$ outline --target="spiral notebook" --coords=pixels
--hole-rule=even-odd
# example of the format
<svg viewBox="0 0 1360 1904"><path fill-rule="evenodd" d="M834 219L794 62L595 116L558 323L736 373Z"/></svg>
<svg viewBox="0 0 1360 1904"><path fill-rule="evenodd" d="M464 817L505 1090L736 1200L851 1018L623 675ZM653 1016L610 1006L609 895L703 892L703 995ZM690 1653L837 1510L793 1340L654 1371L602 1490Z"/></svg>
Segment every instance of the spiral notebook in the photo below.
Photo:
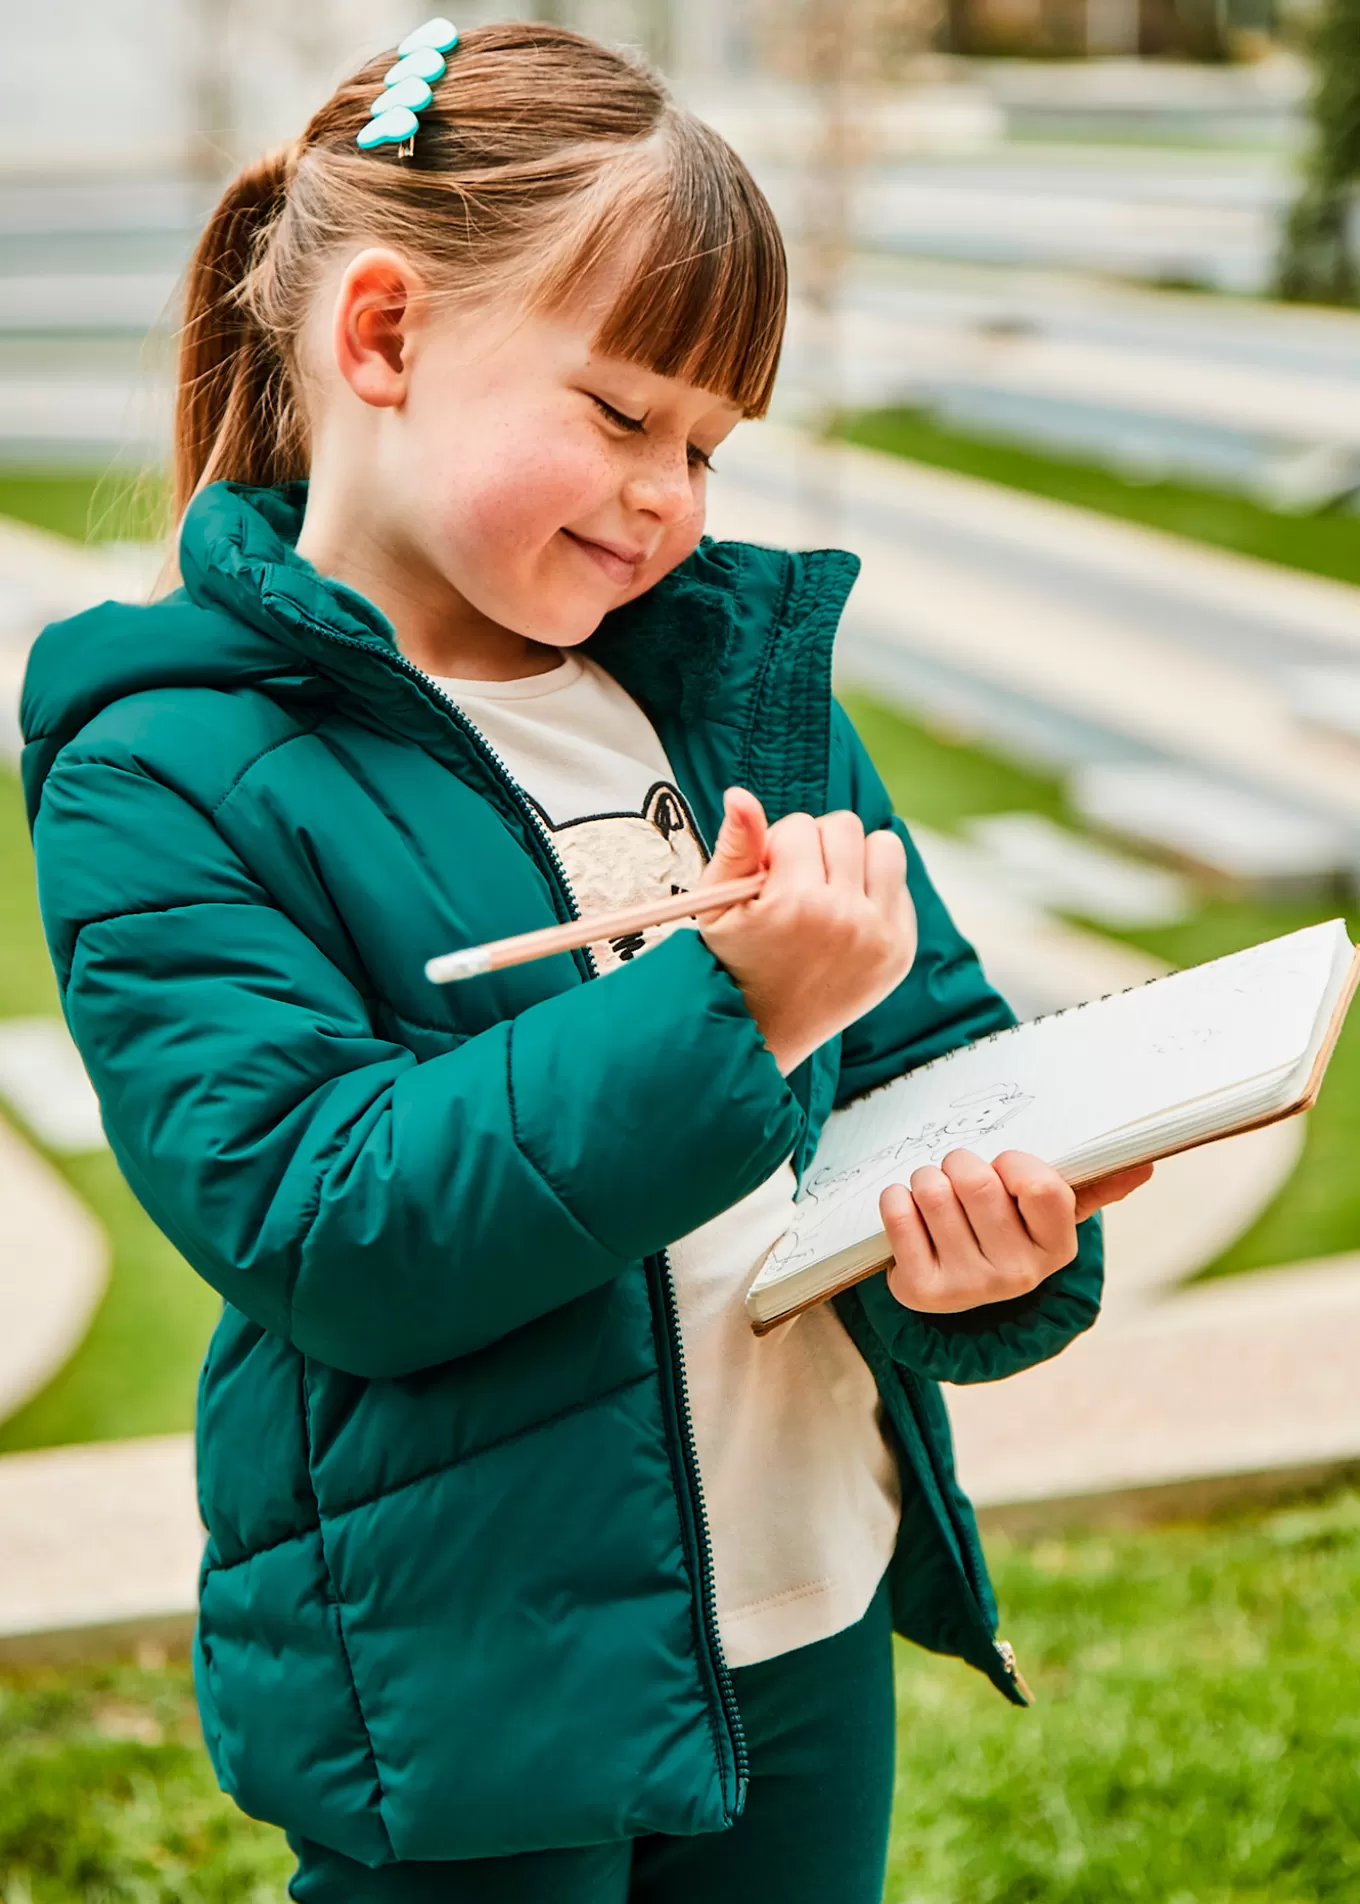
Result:
<svg viewBox="0 0 1360 1904"><path fill-rule="evenodd" d="M1337 919L988 1036L876 1089L830 1116L795 1203L795 1219L769 1252L747 1295L747 1314L757 1334L892 1262L878 1212L880 1191L960 1147L991 1159L1012 1148L1039 1155L1075 1185L1300 1112L1314 1102L1360 971L1344 922Z"/></svg>

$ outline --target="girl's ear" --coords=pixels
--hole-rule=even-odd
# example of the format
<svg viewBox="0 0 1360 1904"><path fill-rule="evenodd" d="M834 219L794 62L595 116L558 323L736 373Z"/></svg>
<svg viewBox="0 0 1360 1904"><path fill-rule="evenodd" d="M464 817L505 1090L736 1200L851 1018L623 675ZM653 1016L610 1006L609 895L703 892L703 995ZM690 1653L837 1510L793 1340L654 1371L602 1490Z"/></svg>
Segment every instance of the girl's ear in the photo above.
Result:
<svg viewBox="0 0 1360 1904"><path fill-rule="evenodd" d="M348 385L362 401L375 407L396 407L406 396L409 368L409 344L424 291L423 281L408 260L395 250L367 248L350 261L340 281L333 315L332 342L336 365Z"/></svg>

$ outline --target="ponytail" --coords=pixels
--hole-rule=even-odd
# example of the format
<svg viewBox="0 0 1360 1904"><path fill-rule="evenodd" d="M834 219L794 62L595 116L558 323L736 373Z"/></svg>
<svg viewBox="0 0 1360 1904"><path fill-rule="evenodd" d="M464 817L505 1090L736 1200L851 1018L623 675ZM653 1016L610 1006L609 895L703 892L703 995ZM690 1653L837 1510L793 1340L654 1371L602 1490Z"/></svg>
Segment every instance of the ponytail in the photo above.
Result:
<svg viewBox="0 0 1360 1904"><path fill-rule="evenodd" d="M297 148L286 146L244 168L224 194L201 237L189 267L180 348L174 427L174 515L177 522L197 489L219 479L271 485L306 473L305 449L289 374L272 328L261 322L251 296L251 282L274 224L284 208Z"/></svg>

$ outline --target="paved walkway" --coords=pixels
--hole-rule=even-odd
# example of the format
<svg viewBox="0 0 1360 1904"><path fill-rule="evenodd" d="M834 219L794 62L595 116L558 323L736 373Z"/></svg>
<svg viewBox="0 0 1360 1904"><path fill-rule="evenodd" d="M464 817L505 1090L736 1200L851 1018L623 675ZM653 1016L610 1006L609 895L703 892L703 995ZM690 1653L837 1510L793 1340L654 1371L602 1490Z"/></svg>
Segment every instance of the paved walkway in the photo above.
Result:
<svg viewBox="0 0 1360 1904"><path fill-rule="evenodd" d="M993 1521L1020 1528L1102 1518L1133 1518L1174 1505L1181 1512L1258 1487L1281 1491L1360 1463L1360 1253L1204 1285L1106 1319L1054 1362L993 1387L950 1391L962 1480Z"/></svg>
<svg viewBox="0 0 1360 1904"><path fill-rule="evenodd" d="M1229 440L1249 472L1288 444L1360 449L1360 320L1355 314L1246 303L1233 305L1138 293L1077 278L969 272L943 263L857 260L838 318L840 374L850 398L870 404L941 393L1004 416L1007 403L1042 422L1071 424L1071 411L1089 407L1116 442L1140 421L1145 449L1202 455L1206 476ZM805 306L794 300L777 401L785 406L801 384L813 383L819 334ZM1258 462L1249 461L1245 442L1254 435L1262 445ZM1193 434L1211 441L1195 450Z"/></svg>
<svg viewBox="0 0 1360 1904"><path fill-rule="evenodd" d="M35 1016L0 1020L0 1102L7 1103L30 1133L48 1150L68 1155L107 1147L98 1100L64 1021L57 1017ZM0 1419L6 1412L0 1402Z"/></svg>
<svg viewBox="0 0 1360 1904"><path fill-rule="evenodd" d="M188 1436L171 1436L11 1455L0 1460L0 1660L79 1649L133 1635L171 1637L185 1633L192 1622L202 1538L195 1505L192 1445Z"/></svg>

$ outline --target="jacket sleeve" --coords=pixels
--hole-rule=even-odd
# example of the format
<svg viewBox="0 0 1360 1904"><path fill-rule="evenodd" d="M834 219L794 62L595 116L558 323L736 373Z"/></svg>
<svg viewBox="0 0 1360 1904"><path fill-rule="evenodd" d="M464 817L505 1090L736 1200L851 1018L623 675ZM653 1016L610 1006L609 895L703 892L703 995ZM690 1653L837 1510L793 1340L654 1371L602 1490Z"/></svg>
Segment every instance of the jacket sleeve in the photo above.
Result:
<svg viewBox="0 0 1360 1904"><path fill-rule="evenodd" d="M620 970L547 998L428 1060L375 1031L367 1000L272 899L198 805L139 768L63 757L48 777L34 829L42 910L70 1028L97 1090L109 1140L135 1194L187 1259L232 1305L311 1356L364 1377L397 1376L470 1352L596 1287L753 1190L791 1152L804 1118L735 986L694 930L682 930Z"/></svg>
<svg viewBox="0 0 1360 1904"><path fill-rule="evenodd" d="M918 916L919 950L911 973L890 996L845 1031L836 1104L841 1104L952 1049L1016 1022L1014 1013L988 983L973 949L954 925L848 716L837 706L832 747L845 751L839 767L849 778L852 803L868 829L892 827L907 846L908 882ZM890 1292L884 1272L864 1280L854 1289L874 1329L896 1362L934 1380L960 1383L995 1380L1054 1356L1097 1318L1103 1281L1101 1226L1098 1214L1079 1225L1077 1257L1026 1296L953 1314L926 1314L904 1307Z"/></svg>

